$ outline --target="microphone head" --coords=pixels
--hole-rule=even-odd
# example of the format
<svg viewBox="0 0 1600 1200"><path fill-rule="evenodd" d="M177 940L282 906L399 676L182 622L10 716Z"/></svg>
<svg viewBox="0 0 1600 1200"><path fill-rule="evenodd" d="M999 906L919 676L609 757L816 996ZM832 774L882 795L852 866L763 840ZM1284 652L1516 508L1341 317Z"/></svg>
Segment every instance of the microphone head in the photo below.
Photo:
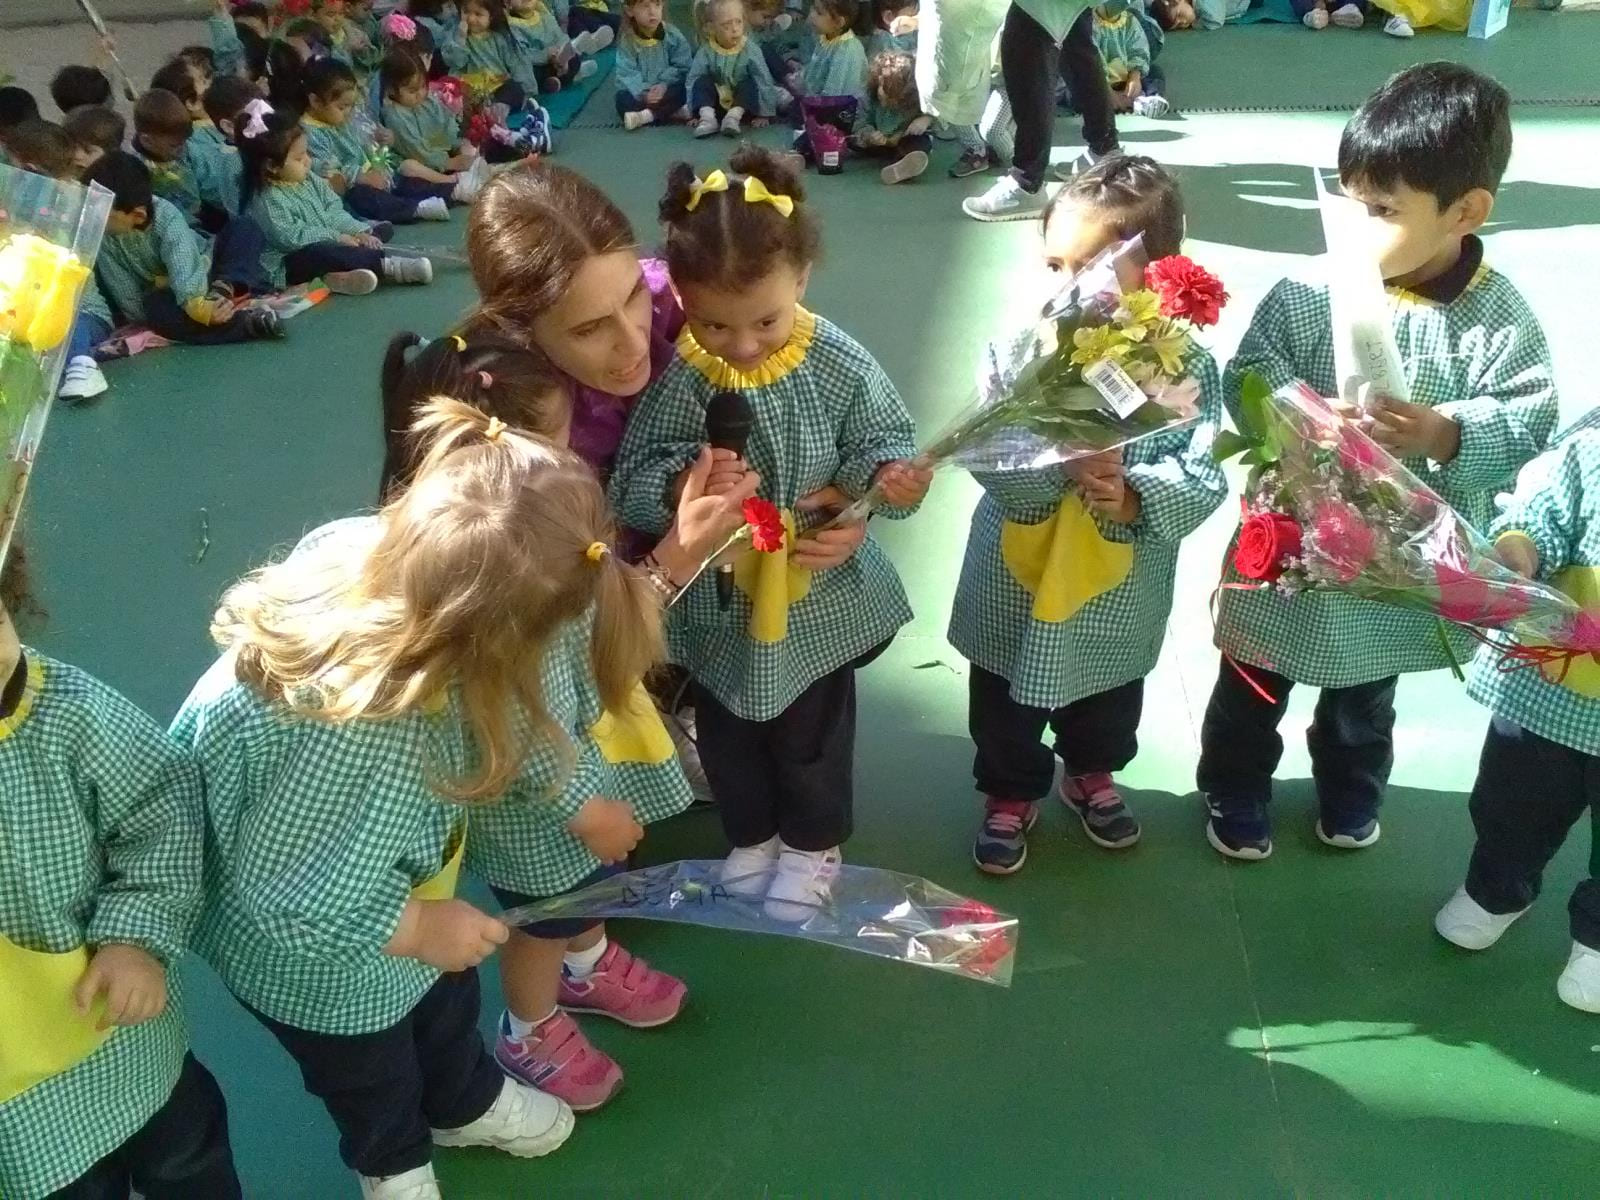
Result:
<svg viewBox="0 0 1600 1200"><path fill-rule="evenodd" d="M731 450L743 455L754 421L754 415L749 400L741 393L733 391L719 391L708 401L705 412L705 433L707 443L715 448Z"/></svg>

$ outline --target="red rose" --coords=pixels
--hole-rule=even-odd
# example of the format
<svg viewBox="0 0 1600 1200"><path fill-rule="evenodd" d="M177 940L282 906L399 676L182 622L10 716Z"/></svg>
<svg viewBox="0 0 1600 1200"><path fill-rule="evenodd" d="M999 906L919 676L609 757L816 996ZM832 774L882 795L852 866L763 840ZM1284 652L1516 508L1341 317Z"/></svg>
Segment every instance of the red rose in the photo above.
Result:
<svg viewBox="0 0 1600 1200"><path fill-rule="evenodd" d="M1285 559L1298 554L1301 548L1301 532L1299 524L1285 514L1273 512L1258 512L1248 516L1242 524L1233 555L1233 564L1236 571L1246 578L1269 582L1279 579L1285 568Z"/></svg>
<svg viewBox="0 0 1600 1200"><path fill-rule="evenodd" d="M1214 325L1219 320L1220 310L1229 298L1220 279L1185 256L1177 255L1158 260L1148 265L1145 274L1145 285L1157 293L1162 314L1168 317L1186 319L1198 327Z"/></svg>
<svg viewBox="0 0 1600 1200"><path fill-rule="evenodd" d="M751 545L755 550L765 553L772 553L782 548L785 537L785 529L780 511L771 501L752 496L743 503L743 516L750 529Z"/></svg>

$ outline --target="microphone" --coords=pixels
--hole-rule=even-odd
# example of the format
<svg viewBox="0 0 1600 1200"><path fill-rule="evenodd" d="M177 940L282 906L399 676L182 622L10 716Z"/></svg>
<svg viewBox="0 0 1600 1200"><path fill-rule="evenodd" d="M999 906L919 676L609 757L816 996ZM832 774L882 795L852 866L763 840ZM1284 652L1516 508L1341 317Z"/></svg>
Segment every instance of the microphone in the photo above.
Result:
<svg viewBox="0 0 1600 1200"><path fill-rule="evenodd" d="M715 449L729 450L740 456L744 454L754 422L754 415L748 400L741 392L721 391L712 396L705 409L705 437L708 444ZM730 562L719 567L716 576L716 593L720 607L725 609L731 606L733 591L733 568Z"/></svg>

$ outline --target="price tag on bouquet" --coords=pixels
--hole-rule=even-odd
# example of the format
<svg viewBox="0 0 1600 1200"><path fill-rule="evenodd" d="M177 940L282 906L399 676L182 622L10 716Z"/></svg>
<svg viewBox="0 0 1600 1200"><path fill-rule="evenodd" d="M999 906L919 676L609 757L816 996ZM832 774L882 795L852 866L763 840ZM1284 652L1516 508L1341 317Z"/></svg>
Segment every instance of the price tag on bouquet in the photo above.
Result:
<svg viewBox="0 0 1600 1200"><path fill-rule="evenodd" d="M1112 358L1103 358L1083 369L1083 379L1098 392L1115 415L1120 418L1128 418L1151 399L1121 366Z"/></svg>

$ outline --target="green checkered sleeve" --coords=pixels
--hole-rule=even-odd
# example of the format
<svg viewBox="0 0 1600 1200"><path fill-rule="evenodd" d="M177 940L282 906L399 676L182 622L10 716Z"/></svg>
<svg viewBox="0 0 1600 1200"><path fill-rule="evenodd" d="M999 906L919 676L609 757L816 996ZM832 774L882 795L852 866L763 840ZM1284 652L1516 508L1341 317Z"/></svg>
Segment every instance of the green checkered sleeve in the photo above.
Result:
<svg viewBox="0 0 1600 1200"><path fill-rule="evenodd" d="M181 212L170 203L158 198L153 202L155 209L153 231L158 256L167 276L167 285L180 305L206 294L210 267L209 257L200 236L191 229Z"/></svg>
<svg viewBox="0 0 1600 1200"><path fill-rule="evenodd" d="M697 458L705 443L705 402L694 395L696 377L691 367L676 359L645 393L630 412L609 485L610 498L621 524L658 537L666 532L676 514L670 498L675 480Z"/></svg>
<svg viewBox="0 0 1600 1200"><path fill-rule="evenodd" d="M857 498L867 491L880 467L893 461L912 458L916 452L916 432L914 420L885 372L863 348L853 346L859 353L858 361L844 364L847 376L854 379L853 393L838 430L839 464L834 477L839 488ZM885 505L877 511L884 517L894 519L907 517L920 508L920 504L902 509Z"/></svg>
<svg viewBox="0 0 1600 1200"><path fill-rule="evenodd" d="M1175 543L1194 531L1214 511L1226 493L1226 481L1211 452L1220 419L1220 378L1211 354L1199 350L1191 356L1186 367L1201 386L1200 416L1196 422L1131 444L1125 451L1127 483L1140 495L1141 513L1135 527L1140 533Z"/></svg>
<svg viewBox="0 0 1600 1200"><path fill-rule="evenodd" d="M1068 478L1062 465L1052 465L1042 469L987 472L973 471L974 479L1003 509L1007 518L1025 524L1040 521L1058 506L1068 486Z"/></svg>

